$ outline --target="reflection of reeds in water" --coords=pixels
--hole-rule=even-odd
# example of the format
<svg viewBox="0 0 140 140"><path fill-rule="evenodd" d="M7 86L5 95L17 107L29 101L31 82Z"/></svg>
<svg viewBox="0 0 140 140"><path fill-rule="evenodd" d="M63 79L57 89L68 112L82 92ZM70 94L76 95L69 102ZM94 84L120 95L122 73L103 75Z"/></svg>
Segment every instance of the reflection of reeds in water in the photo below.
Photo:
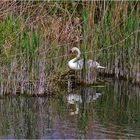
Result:
<svg viewBox="0 0 140 140"><path fill-rule="evenodd" d="M139 138L139 132L138 134L139 128L140 121L139 118L139 108L138 106L140 105L139 101L140 99L139 92L140 88L139 87L135 85L129 84L127 82L121 81L114 81L114 82L105 88L104 87L104 92L108 94L104 95L103 93L100 99L102 100L98 100L97 104L96 104L98 109L100 105L101 109L102 108L101 110L97 110L97 114L101 117L97 118L101 121L99 122L107 122L107 124L112 124L109 126L113 128L112 131L114 131L116 125L116 127L123 126L123 129L118 132L122 132L124 128L128 128L128 126L133 129L135 127L133 126L138 126L137 128L138 131L130 131L130 136L135 137L135 135L138 135ZM108 130L110 130L109 127ZM131 134L131 133L135 133L133 134Z"/></svg>
<svg viewBox="0 0 140 140"><path fill-rule="evenodd" d="M139 129L140 122L139 115L139 104L140 106L139 86L129 85L125 82L119 81L112 82L111 85L102 88L96 87L85 87L87 88L81 87L78 89L73 91L70 95L74 95L74 100L77 94L78 98L74 102L79 105L78 114L71 116L67 108L68 101L65 95L58 95L58 98L28 98L24 97L12 98L5 98L0 100L1 109L0 110L0 138L10 138L14 139L19 138L36 138L40 139L55 138L78 138L76 139L85 138L110 138L140 138ZM97 94L99 92L102 94Z"/></svg>
<svg viewBox="0 0 140 140"><path fill-rule="evenodd" d="M2 8L0 9L1 13L0 21L0 52L1 56L0 63L0 86L1 94L14 93L18 92L23 93L27 92L31 94L41 94L48 91L56 86L60 81L61 76L67 68L67 62L69 58L68 51L75 46L79 47L82 51L82 55L86 60L89 59L98 60L103 65L108 68L103 72L110 74L115 74L117 77L122 76L127 79L130 79L134 82L140 82L139 59L140 45L139 38L139 9L140 5L138 1L131 2L121 1L120 2L114 1L109 1L73 2L64 2L60 3L56 2L6 2L2 1L0 4Z"/></svg>

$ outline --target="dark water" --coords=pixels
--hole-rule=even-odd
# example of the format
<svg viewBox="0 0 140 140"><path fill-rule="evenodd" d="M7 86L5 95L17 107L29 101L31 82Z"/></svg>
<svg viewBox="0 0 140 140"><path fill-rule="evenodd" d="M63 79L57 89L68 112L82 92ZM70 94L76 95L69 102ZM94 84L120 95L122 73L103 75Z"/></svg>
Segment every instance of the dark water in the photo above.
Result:
<svg viewBox="0 0 140 140"><path fill-rule="evenodd" d="M82 87L76 90L74 90L66 95L61 95L57 98L47 98L43 97L39 98L35 97L28 98L24 97L19 97L0 99L0 139L5 138L26 138L55 139L59 138L64 139L78 139L82 138L93 139L104 139L129 138L133 139L140 138L140 88L136 86L130 85L129 86L126 82L120 81L111 82L111 83L105 86L97 87Z"/></svg>

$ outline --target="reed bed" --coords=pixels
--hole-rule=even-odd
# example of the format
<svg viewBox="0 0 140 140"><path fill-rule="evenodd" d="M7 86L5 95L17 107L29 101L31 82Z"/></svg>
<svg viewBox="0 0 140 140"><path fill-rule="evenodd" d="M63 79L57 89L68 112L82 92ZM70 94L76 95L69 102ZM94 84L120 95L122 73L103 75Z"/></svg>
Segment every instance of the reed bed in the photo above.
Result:
<svg viewBox="0 0 140 140"><path fill-rule="evenodd" d="M75 46L81 49L82 55L85 59L89 59L97 60L106 67L106 70L101 72L108 75L112 74L117 78L122 77L131 81L134 82L140 83L140 62L139 64L140 56L140 31L139 33L140 17L139 13L140 7L140 1L134 1L133 2L127 1L79 1L75 2L67 1L60 2L56 1L1 1L0 4L0 48L0 94L3 95L12 93L12 95L19 93L21 94L26 93L30 95L41 95L57 89L58 83L63 83L62 76L68 69L67 63L70 58L68 51Z"/></svg>

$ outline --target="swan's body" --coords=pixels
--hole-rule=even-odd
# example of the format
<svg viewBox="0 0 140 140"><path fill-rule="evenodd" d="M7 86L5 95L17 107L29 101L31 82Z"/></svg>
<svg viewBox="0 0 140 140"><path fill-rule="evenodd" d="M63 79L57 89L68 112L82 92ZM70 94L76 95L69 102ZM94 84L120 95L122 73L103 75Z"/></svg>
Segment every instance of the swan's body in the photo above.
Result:
<svg viewBox="0 0 140 140"><path fill-rule="evenodd" d="M78 60L76 61L73 59L69 61L68 64L69 68L73 70L81 70L83 67L83 59Z"/></svg>
<svg viewBox="0 0 140 140"><path fill-rule="evenodd" d="M83 69L84 65L84 59L80 59L80 57L81 53L79 49L75 47L74 46L71 50L71 52L77 51L77 53L78 53L76 57L69 61L68 64L69 68L73 70L79 70ZM103 69L106 67L100 66L101 65L97 62L92 60L89 60L85 62L85 67L91 68L92 67L97 69L102 68Z"/></svg>

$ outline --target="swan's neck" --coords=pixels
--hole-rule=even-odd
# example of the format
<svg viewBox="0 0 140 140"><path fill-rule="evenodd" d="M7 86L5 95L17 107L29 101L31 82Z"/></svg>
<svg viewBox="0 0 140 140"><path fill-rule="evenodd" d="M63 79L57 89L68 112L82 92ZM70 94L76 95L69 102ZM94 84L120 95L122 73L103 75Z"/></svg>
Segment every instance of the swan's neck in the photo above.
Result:
<svg viewBox="0 0 140 140"><path fill-rule="evenodd" d="M78 51L76 52L78 53L76 57L71 60L72 63L73 61L73 63L77 61L80 57L81 53L79 49L78 49L74 51Z"/></svg>
<svg viewBox="0 0 140 140"><path fill-rule="evenodd" d="M81 54L79 49L77 48L76 48L72 51L77 51L78 55L77 53L77 56L68 62L68 65L70 69L77 70L81 69L82 67L80 63L78 63L78 61L80 58L80 54Z"/></svg>

